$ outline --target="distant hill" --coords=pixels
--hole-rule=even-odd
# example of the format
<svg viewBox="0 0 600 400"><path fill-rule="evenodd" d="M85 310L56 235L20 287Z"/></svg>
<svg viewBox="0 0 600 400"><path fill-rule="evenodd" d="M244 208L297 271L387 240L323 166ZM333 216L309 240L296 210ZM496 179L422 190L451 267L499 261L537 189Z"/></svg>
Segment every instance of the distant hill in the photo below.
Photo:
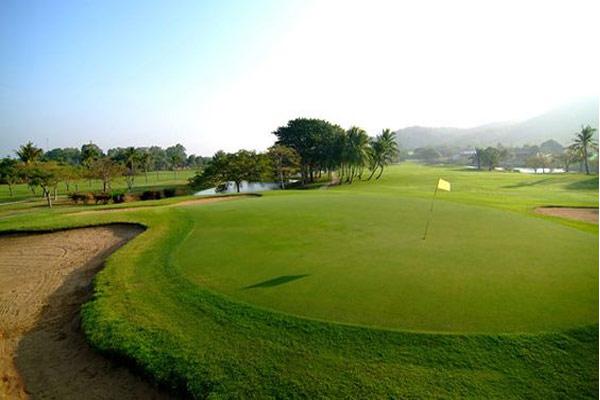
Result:
<svg viewBox="0 0 600 400"><path fill-rule="evenodd" d="M433 127L426 127L416 126L404 128L396 131L396 136L399 143L404 149L413 149L419 147L447 145L465 146L479 146L494 145L498 143L508 146L518 146L526 144L539 144L548 140L552 139L564 145L571 144L574 132L580 131L581 125L590 125L598 129L599 121L599 103L598 98L588 98L578 100L549 111L541 115L524 121L511 123L494 123L471 128Z"/></svg>

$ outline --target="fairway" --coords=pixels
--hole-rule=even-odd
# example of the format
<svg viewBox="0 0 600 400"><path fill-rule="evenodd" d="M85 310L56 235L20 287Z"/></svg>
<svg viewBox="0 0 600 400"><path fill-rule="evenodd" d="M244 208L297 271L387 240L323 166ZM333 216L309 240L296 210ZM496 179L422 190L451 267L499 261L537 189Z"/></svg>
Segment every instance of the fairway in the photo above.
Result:
<svg viewBox="0 0 600 400"><path fill-rule="evenodd" d="M544 2L293 1L73 2L22 2L0 1L2 44L0 100L0 400L58 399L331 400L509 400L600 399L599 139L598 56L594 50L600 2Z"/></svg>
<svg viewBox="0 0 600 400"><path fill-rule="evenodd" d="M595 397L598 390L598 225L534 213L537 206L598 207L598 179L579 175L548 176L479 172L406 163L389 168L381 180L315 190L269 192L260 197L242 197L228 201L189 202L190 196L130 205L88 206L86 210L111 210L82 212L82 207L66 206L53 211L16 204L0 215L0 230L52 229L121 222L142 224L148 229L111 256L95 280L93 299L82 308L82 328L95 350L123 359L164 386L186 396L225 398L553 398L558 392L566 398ZM427 240L422 237L435 183L440 176L452 183L452 192L439 192Z"/></svg>
<svg viewBox="0 0 600 400"><path fill-rule="evenodd" d="M188 219L200 221L177 250L174 261L179 271L194 284L203 285L237 299L271 309L313 318L357 324L407 330L445 332L534 332L566 328L596 322L597 312L597 236L538 218L490 208L451 203L441 200L437 202L429 237L424 241L422 235L430 204L427 200L401 197L390 194L320 191L298 195L285 193L212 207L185 208Z"/></svg>

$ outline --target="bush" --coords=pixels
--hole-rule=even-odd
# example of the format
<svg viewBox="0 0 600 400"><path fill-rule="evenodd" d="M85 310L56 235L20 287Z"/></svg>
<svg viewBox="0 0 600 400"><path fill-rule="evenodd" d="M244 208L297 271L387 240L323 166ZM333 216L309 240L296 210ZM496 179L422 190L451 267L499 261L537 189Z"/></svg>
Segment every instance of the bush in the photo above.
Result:
<svg viewBox="0 0 600 400"><path fill-rule="evenodd" d="M88 204L95 199L95 197L93 193L84 193L74 192L69 194L69 198L76 204L80 202L86 204Z"/></svg>
<svg viewBox="0 0 600 400"><path fill-rule="evenodd" d="M162 198L162 194L161 191L152 190L148 190L143 192L140 196L141 200L157 200Z"/></svg>
<svg viewBox="0 0 600 400"><path fill-rule="evenodd" d="M128 194L124 194L123 201L126 202L140 201L140 196L135 194L127 193Z"/></svg>
<svg viewBox="0 0 600 400"><path fill-rule="evenodd" d="M163 190L163 194L165 198L175 197L177 194L177 192L175 188L166 188Z"/></svg>
<svg viewBox="0 0 600 400"><path fill-rule="evenodd" d="M73 202L73 203L78 204L80 200L82 203L85 199L85 195L81 193L73 192L68 195L69 197Z"/></svg>
<svg viewBox="0 0 600 400"><path fill-rule="evenodd" d="M113 203L121 203L125 202L125 194L122 192L113 192L111 196L112 198Z"/></svg>
<svg viewBox="0 0 600 400"><path fill-rule="evenodd" d="M101 192L99 193L94 193L93 196L94 199L97 205L99 203L103 204L107 204L111 198L111 195L107 193Z"/></svg>

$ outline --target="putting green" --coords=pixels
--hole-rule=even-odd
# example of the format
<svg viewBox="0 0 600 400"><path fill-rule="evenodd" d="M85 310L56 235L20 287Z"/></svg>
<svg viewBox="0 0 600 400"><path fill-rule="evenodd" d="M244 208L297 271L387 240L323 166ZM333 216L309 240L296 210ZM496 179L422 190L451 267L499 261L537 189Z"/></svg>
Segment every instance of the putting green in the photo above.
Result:
<svg viewBox="0 0 600 400"><path fill-rule="evenodd" d="M264 197L201 207L182 207L180 212L195 225L172 256L174 267L189 281L247 303L305 317L354 324L418 331L485 333L549 331L595 323L598 315L598 248L597 235L525 214L445 201L443 195L436 203L428 238L423 242L422 235L430 204L427 200L384 193L334 191L298 193L274 193Z"/></svg>
<svg viewBox="0 0 600 400"><path fill-rule="evenodd" d="M47 210L20 203L0 210L0 230L54 229L117 222L139 223L149 228L107 259L106 267L96 276L93 299L82 308L82 328L95 350L127 360L160 384L178 391L182 398L596 398L598 391L598 257L598 225L537 215L532 210L539 205L598 206L598 178L572 174L545 176L469 171L404 163L387 169L381 180L363 181L326 190L272 192L263 197L191 206L173 206L179 198L139 203L139 209L122 212L74 213L82 207ZM452 193L440 192L428 240L421 239L433 186L440 176L452 183ZM373 329L321 322L316 319L395 329ZM469 335L407 332L403 330L465 332ZM129 208L135 205L90 206L88 209ZM523 334L495 335L499 332L527 332Z"/></svg>

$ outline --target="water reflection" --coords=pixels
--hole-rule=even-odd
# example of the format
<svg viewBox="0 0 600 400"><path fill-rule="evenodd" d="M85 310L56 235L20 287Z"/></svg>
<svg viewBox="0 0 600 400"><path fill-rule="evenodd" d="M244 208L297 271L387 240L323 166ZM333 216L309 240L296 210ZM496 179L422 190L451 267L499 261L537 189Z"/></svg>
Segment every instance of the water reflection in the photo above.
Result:
<svg viewBox="0 0 600 400"><path fill-rule="evenodd" d="M275 190L279 189L279 185L277 183L269 182L251 182L243 181L240 186L240 193L248 193L266 191ZM236 186L234 182L229 182L224 185L218 189L216 188L211 188L200 191L195 193L195 195L209 195L222 194L237 193Z"/></svg>

